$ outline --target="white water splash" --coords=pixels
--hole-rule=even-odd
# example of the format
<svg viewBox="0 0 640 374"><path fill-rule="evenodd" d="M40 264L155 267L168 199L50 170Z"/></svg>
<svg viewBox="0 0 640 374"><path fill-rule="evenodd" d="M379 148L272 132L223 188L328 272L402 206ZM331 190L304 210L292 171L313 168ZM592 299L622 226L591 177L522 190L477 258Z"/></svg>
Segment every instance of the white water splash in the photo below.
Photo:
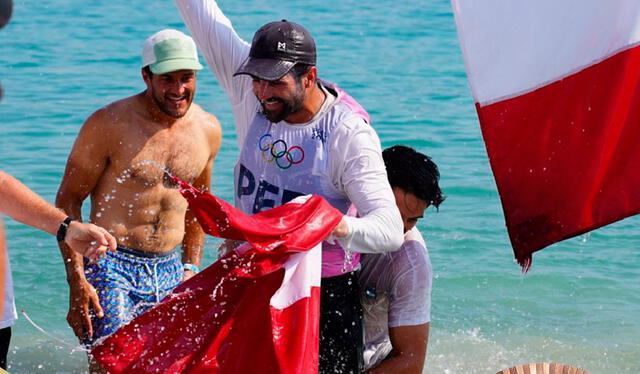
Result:
<svg viewBox="0 0 640 374"><path fill-rule="evenodd" d="M21 313L29 323L46 336L72 349L71 353L78 351L86 352L90 352L90 350L80 345L73 344L66 341L48 332L38 325L28 316L26 312L22 308Z"/></svg>

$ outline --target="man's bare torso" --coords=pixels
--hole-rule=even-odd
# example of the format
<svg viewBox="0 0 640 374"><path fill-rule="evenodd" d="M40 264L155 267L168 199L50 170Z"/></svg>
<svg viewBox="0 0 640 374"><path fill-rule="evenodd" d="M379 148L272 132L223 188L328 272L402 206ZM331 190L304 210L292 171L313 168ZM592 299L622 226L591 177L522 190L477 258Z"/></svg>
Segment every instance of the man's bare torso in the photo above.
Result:
<svg viewBox="0 0 640 374"><path fill-rule="evenodd" d="M108 155L106 166L91 193L91 220L110 231L117 239L119 244L148 252L167 252L182 242L185 227L184 222L187 203L167 177L164 170L193 184L211 160L211 130L207 128L213 126L210 116L194 103L187 114L169 127L150 121L146 112L138 105L139 97L135 96L112 104L101 110L105 111L103 127L109 130L100 141L108 142Z"/></svg>

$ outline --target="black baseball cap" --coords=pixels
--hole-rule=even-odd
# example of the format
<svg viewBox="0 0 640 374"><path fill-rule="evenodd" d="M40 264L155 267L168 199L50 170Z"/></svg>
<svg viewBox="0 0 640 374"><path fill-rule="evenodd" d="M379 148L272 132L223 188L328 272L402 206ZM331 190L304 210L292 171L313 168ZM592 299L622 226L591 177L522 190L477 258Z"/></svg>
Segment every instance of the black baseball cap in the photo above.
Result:
<svg viewBox="0 0 640 374"><path fill-rule="evenodd" d="M266 24L256 31L251 46L249 56L238 69L234 75L246 74L261 79L271 81L278 80L288 72L297 62L309 65L316 65L316 49L314 40L306 29L297 23L283 20Z"/></svg>

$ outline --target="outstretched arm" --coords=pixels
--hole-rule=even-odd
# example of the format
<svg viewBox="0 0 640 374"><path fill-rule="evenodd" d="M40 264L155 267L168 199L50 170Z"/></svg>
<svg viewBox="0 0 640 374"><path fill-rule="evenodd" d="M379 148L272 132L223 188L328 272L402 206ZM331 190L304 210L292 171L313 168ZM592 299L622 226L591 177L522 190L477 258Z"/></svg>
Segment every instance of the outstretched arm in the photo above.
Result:
<svg viewBox="0 0 640 374"><path fill-rule="evenodd" d="M12 176L0 170L0 212L5 214L22 223L35 227L56 236L61 224L67 216L61 211L57 209ZM72 222L68 227L65 241L71 248L80 254L90 258L100 257L108 249L115 250L116 243L114 238L105 230L92 224L86 224L78 222Z"/></svg>

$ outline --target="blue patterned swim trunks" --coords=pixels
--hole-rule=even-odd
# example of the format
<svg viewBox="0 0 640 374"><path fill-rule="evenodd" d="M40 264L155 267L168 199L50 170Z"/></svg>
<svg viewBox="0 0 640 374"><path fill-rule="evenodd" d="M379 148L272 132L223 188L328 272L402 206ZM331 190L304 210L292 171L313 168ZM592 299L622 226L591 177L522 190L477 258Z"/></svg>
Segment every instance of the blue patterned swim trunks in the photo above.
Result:
<svg viewBox="0 0 640 374"><path fill-rule="evenodd" d="M85 343L90 344L102 337L109 335L157 303L182 281L183 275L183 269L180 253L176 251L158 254L149 252L144 252L118 245L118 250L114 252L108 251L106 256L94 263L85 262L85 275L88 282L96 289L104 315L101 319L92 315L93 333L93 338Z"/></svg>

